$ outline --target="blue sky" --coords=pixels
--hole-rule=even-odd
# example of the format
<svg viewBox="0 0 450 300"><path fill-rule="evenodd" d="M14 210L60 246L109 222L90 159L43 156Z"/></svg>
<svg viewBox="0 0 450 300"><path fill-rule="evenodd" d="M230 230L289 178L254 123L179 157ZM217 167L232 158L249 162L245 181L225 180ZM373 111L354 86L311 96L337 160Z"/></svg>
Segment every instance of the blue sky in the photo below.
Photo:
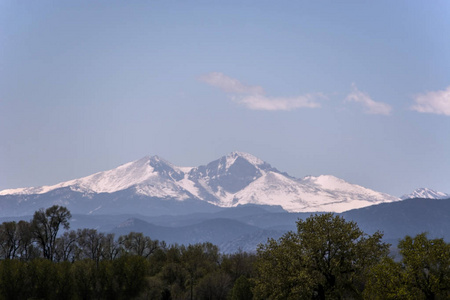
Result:
<svg viewBox="0 0 450 300"><path fill-rule="evenodd" d="M330 174L366 187L398 196L419 187L427 187L450 193L450 1L119 1L0 1L0 189L54 184L109 169L144 156L157 154L179 166L195 166L206 163L235 150L248 152L295 176Z"/></svg>

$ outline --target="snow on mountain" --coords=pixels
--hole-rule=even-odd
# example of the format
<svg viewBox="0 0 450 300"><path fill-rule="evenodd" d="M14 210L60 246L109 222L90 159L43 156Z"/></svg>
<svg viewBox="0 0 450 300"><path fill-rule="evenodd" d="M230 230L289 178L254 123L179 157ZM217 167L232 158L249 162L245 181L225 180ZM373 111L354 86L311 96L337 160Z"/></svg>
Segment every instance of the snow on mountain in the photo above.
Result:
<svg viewBox="0 0 450 300"><path fill-rule="evenodd" d="M405 199L417 198L436 199L445 199L450 198L450 194L445 193L426 188L419 188L415 190L410 194L407 194L400 197L400 199L404 200Z"/></svg>
<svg viewBox="0 0 450 300"><path fill-rule="evenodd" d="M246 188L235 194L232 202L226 206L234 206L240 204L253 204L276 205L281 205L286 211L302 211L310 205L309 200L302 199L302 196L305 192L302 185L294 180L275 172L268 172L253 182Z"/></svg>
<svg viewBox="0 0 450 300"><path fill-rule="evenodd" d="M300 180L291 179L279 173L269 172L254 182L247 188L237 193L233 200L233 204L246 204L251 203L273 205L280 205L286 210L292 212L299 212L322 211L342 212L350 209L359 208L380 203L396 201L400 199L389 195L376 192L357 185L351 184L332 176L306 177Z"/></svg>
<svg viewBox="0 0 450 300"><path fill-rule="evenodd" d="M250 154L239 152L233 152L205 165L193 168L187 167L178 167L157 156L148 156L136 161L128 163L111 170L98 173L82 178L56 184L58 185L0 191L0 195L24 195L43 194L63 188L68 188L72 191L79 192L91 195L98 193L112 193L124 190L130 190L139 195L163 199L169 199L181 201L189 199L200 200L222 207L229 207L246 204L279 205L289 212L302 212L325 211L340 212L351 209L358 208L380 203L398 201L398 198L349 183L330 175L324 175L316 177L309 176L302 179L297 179L279 171L260 159Z"/></svg>
<svg viewBox="0 0 450 300"><path fill-rule="evenodd" d="M52 186L45 186L34 188L27 188L13 189L0 191L0 195L20 195L43 194L64 187L69 187L72 191L76 191L84 193L110 193L134 187L137 193L157 197L178 197L181 191L182 198L187 198L186 192L179 186L167 179L179 178L180 179L184 178L184 173L183 171L157 156L148 156L136 161L124 164L114 169L98 173L85 177L60 183Z"/></svg>
<svg viewBox="0 0 450 300"><path fill-rule="evenodd" d="M268 164L250 154L239 152L233 152L228 155L220 158L204 166L197 167L192 169L189 174L189 179L194 182L199 189L199 197L212 203L222 206L226 206L235 193L243 189L270 170L275 170Z"/></svg>

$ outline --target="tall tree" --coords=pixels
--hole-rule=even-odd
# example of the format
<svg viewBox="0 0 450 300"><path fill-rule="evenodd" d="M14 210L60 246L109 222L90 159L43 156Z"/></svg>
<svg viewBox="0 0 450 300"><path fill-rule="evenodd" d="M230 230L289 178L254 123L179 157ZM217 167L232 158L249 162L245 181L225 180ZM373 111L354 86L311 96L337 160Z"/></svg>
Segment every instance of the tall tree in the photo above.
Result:
<svg viewBox="0 0 450 300"><path fill-rule="evenodd" d="M45 210L41 209L36 211L31 222L33 235L36 240L41 248L43 257L50 260L54 260L56 241L59 230L61 226L65 229L69 229L70 226L69 221L71 217L70 211L66 208L58 205L55 205Z"/></svg>
<svg viewBox="0 0 450 300"><path fill-rule="evenodd" d="M288 233L278 241L270 240L267 245L262 245L258 251L257 268L259 272L256 282L256 291L266 297L273 298L288 298L339 299L353 297L361 297L364 279L372 266L377 264L380 260L388 254L388 244L382 243L382 234L378 232L370 236L362 232L355 222L349 222L341 217L328 213L320 215L315 215L297 222L297 233ZM278 282L272 279L278 277Z"/></svg>
<svg viewBox="0 0 450 300"><path fill-rule="evenodd" d="M16 258L16 256L21 244L21 240L19 234L17 223L14 221L9 222L5 222L0 225L0 254L2 258L7 259L12 259Z"/></svg>
<svg viewBox="0 0 450 300"><path fill-rule="evenodd" d="M87 258L93 260L98 267L99 262L102 258L103 250L103 246L105 235L102 233L97 232L97 230L93 229L78 229L77 233L78 243L79 248L78 259Z"/></svg>
<svg viewBox="0 0 450 300"><path fill-rule="evenodd" d="M214 271L218 267L219 263L219 254L218 247L208 242L206 243L190 245L187 247L182 247L181 250L182 255L181 258L181 263L182 265L189 275L187 282L189 289L189 297L191 300L197 298L194 295L194 287L198 282L199 279L204 276L208 273Z"/></svg>
<svg viewBox="0 0 450 300"><path fill-rule="evenodd" d="M104 236L102 244L102 255L103 259L109 260L113 260L117 258L121 253L123 251L122 247L119 242L115 239L115 235L113 233L109 233Z"/></svg>
<svg viewBox="0 0 450 300"><path fill-rule="evenodd" d="M32 224L29 222L21 220L17 224L17 230L20 237L20 241L19 254L18 254L21 260L28 261L34 258L38 258L40 254L33 237Z"/></svg>

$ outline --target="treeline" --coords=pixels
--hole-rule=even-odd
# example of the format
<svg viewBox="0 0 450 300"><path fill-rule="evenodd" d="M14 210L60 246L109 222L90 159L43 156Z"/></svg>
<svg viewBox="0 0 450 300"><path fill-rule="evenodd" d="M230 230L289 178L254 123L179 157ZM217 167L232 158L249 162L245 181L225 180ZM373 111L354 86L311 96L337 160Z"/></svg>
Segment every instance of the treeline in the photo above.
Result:
<svg viewBox="0 0 450 300"><path fill-rule="evenodd" d="M220 255L217 246L208 243L185 246L174 246L158 249L147 258L138 255L122 254L113 260L103 259L98 262L91 259L84 259L72 262L67 261L53 262L47 259L37 258L30 261L10 260L1 260L0 265L0 293L2 299L145 299L252 299L249 278L253 277L252 273L252 263L255 257L242 252L231 255Z"/></svg>
<svg viewBox="0 0 450 300"><path fill-rule="evenodd" d="M31 221L5 222L0 225L0 298L5 299L217 299L252 299L249 278L254 277L253 266L256 256L243 252L227 255L221 254L217 246L210 243L205 243L190 245L168 245L162 241L154 240L140 233L132 232L117 238L112 234L101 233L94 229L69 230L71 214L65 207L55 205L47 209L36 211ZM66 229L61 235L61 229Z"/></svg>
<svg viewBox="0 0 450 300"><path fill-rule="evenodd" d="M450 299L450 245L441 239L428 239L426 234L403 238L398 245L402 260L395 260L389 256L389 244L382 243L382 233L367 235L358 228L357 224L331 214L315 215L297 222L297 232L288 232L278 240L270 239L258 248L256 254L241 252L229 255L221 254L217 246L210 243L187 245L169 245L138 233L132 232L117 238L111 234L100 233L93 229L69 230L70 211L60 206L55 206L36 212L30 222L6 222L0 225L0 298L5 299L201 299L429 299ZM61 235L60 229L66 229Z"/></svg>
<svg viewBox="0 0 450 300"><path fill-rule="evenodd" d="M347 222L344 218L330 214L316 215L297 222L297 232L289 232L278 240L271 239L258 249L254 272L255 276L252 280L254 284L253 292L256 299L423 299L450 299L450 245L442 239L428 239L425 233L413 237L407 236L398 243L400 256L398 261L389 256L389 244L382 243L382 235L379 231L372 235L368 235L361 231L355 222Z"/></svg>

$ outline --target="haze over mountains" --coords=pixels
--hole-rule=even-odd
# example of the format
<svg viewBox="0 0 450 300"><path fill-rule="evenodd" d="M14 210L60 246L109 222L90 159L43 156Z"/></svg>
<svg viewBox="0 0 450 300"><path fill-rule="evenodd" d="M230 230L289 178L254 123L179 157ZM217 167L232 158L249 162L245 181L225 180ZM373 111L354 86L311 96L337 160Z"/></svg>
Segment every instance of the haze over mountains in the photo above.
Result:
<svg viewBox="0 0 450 300"><path fill-rule="evenodd" d="M114 169L50 186L13 189L0 191L0 216L3 221L24 219L29 220L35 211L55 204L65 206L72 212L71 229L92 228L105 232L113 232L117 236L131 231L142 232L152 238L174 243L187 244L207 241L218 245L222 252L255 251L258 244L266 242L268 237L277 238L289 230L295 230L295 220L306 218L314 212L339 212L347 219L356 221L365 232L370 233L380 230L384 232L386 240L394 244L406 234L412 235L425 231L436 237L445 237L450 230L450 201L438 199L450 198L448 194L426 189L419 189L401 199L356 185L330 175L310 176L299 179L282 172L263 161L247 153L233 152L207 164L197 167L178 167L157 156L148 156L136 161L124 164Z"/></svg>
<svg viewBox="0 0 450 300"><path fill-rule="evenodd" d="M320 211L337 212L400 200L399 198L365 188L345 181L330 175L310 176L300 179L291 176L278 170L267 163L248 153L233 152L207 164L197 167L179 167L157 156L148 156L136 161L124 164L114 169L50 186L13 189L0 191L0 200L1 216L22 215L30 213L37 209L55 204L66 205L73 213L98 214L139 213L148 215L185 213L199 211L215 211L219 207L232 207L249 204L279 206L289 212L313 212Z"/></svg>

